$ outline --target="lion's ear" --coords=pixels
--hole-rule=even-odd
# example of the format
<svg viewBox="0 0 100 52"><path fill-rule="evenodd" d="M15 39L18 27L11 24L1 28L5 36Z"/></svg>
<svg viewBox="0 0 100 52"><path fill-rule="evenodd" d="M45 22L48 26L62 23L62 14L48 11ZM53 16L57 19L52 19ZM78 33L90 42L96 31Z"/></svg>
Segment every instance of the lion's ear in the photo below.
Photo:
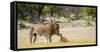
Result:
<svg viewBox="0 0 100 52"><path fill-rule="evenodd" d="M56 24L56 28L59 29L59 24Z"/></svg>

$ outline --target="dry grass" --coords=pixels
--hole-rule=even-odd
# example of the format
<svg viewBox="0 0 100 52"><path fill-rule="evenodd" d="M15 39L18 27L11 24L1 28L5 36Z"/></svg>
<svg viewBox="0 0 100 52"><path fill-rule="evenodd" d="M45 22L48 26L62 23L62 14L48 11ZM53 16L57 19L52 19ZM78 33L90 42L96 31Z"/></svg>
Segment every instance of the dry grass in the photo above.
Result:
<svg viewBox="0 0 100 52"><path fill-rule="evenodd" d="M57 43L56 42L50 43L38 43L30 45L19 45L18 47L19 49L24 48L36 48L47 47L51 47L64 46L69 46L82 45L89 45L93 44L94 46L95 42L96 41L82 41L78 42L71 42L61 43L63 42Z"/></svg>
<svg viewBox="0 0 100 52"><path fill-rule="evenodd" d="M53 42L51 43L47 43L45 38L44 37L40 37L38 36L35 44L30 44L29 41L29 29L21 30L18 31L18 49L25 48L34 48L47 47L51 47L64 46L68 46L81 45L87 45L96 44L96 34L95 27L87 27L81 28L83 27L75 28L69 28L65 27L67 28L61 28L60 31L63 35L65 37L70 41L66 42L59 42L60 38L57 36L56 35L52 36L52 38Z"/></svg>

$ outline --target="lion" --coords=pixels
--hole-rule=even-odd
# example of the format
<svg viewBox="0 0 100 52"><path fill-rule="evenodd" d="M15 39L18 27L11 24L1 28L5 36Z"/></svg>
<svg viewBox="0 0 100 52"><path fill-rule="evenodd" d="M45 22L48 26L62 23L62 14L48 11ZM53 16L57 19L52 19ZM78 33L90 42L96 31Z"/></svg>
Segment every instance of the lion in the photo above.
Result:
<svg viewBox="0 0 100 52"><path fill-rule="evenodd" d="M60 42L69 42L69 41L66 37L62 36L62 34L60 34Z"/></svg>
<svg viewBox="0 0 100 52"><path fill-rule="evenodd" d="M59 24L53 23L50 23L46 24L35 24L31 27L30 36L30 43L32 43L32 39L34 35L33 43L35 43L37 36L37 35L46 37L46 39L48 42L52 42L51 37L51 36L55 34L59 36L61 36L61 34L59 34Z"/></svg>

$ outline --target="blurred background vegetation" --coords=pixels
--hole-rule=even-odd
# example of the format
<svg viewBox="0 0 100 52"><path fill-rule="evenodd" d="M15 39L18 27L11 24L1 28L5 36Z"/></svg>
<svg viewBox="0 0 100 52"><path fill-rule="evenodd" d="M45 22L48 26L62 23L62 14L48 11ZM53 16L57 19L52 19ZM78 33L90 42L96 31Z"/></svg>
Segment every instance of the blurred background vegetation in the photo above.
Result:
<svg viewBox="0 0 100 52"><path fill-rule="evenodd" d="M94 26L96 21L96 8L94 7L86 7L72 6L64 6L52 5L38 4L26 4L18 3L17 6L17 12L18 24L22 24L20 25L24 27L24 23L34 23L34 24L38 23L42 23L46 22L46 18L47 18L51 17L55 19L56 22L64 26L68 26L69 25L73 27L76 26L76 27L79 26Z"/></svg>

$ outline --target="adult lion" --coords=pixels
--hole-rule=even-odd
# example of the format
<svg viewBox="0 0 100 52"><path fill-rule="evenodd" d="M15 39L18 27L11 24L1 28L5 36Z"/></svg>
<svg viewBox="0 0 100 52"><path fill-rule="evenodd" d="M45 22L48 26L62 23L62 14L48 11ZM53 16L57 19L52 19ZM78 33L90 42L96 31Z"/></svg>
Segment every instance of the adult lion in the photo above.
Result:
<svg viewBox="0 0 100 52"><path fill-rule="evenodd" d="M45 36L47 41L51 42L52 40L51 41L51 36L55 34L59 36L61 36L61 34L59 34L59 24L53 23L50 23L46 24L35 24L31 27L30 36L30 43L32 43L32 39L34 35L33 43L35 43L37 36L37 35L41 36Z"/></svg>

